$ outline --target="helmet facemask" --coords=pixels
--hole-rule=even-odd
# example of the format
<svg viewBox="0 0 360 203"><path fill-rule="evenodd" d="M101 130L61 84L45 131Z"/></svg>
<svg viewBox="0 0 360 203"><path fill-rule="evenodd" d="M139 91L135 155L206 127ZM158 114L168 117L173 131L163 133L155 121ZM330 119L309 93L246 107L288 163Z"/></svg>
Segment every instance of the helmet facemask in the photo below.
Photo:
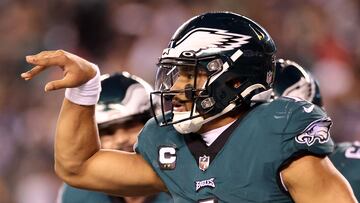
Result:
<svg viewBox="0 0 360 203"><path fill-rule="evenodd" d="M176 128L187 123L191 126L194 124L193 122L197 123L196 126L190 127L192 130L184 132L185 133L196 131L202 126L198 124L201 123L208 112L206 111L198 112L196 106L197 101L202 100L208 97L206 90L206 87L212 75L221 70L222 63L217 64L219 69L215 70L216 66L215 61L220 62L220 60L215 60L214 56L199 60L193 59L180 60L178 59L166 59L159 61L155 87L156 91L151 94L151 102L159 100L161 109L160 116L155 117L160 126L168 125L172 125ZM209 61L212 62L209 71L205 67Z"/></svg>
<svg viewBox="0 0 360 203"><path fill-rule="evenodd" d="M257 90L263 91L265 87L259 84L254 85L251 81L251 76L246 75L237 77L235 73L224 68L228 68L230 61L223 57L219 56L213 56L190 61L191 60L168 59L160 61L157 74L156 85L156 91L151 94L151 101L155 101L160 100L161 111L160 116L154 117L160 126L173 125L178 132L185 134L198 131L204 124L229 112L239 106L243 105L259 92ZM217 81L219 77L221 82Z"/></svg>

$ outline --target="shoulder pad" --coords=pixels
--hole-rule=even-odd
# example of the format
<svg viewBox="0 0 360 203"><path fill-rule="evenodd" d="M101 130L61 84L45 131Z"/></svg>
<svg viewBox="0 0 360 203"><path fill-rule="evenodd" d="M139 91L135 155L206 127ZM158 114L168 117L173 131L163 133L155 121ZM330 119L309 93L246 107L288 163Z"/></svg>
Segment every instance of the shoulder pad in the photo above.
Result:
<svg viewBox="0 0 360 203"><path fill-rule="evenodd" d="M283 150L293 155L301 153L317 155L322 156L326 155L332 152L334 148L334 144L330 136L330 130L332 123L331 119L327 115L324 110L317 106L313 104L303 100L290 98L283 98L281 102L285 102L287 118L282 133Z"/></svg>

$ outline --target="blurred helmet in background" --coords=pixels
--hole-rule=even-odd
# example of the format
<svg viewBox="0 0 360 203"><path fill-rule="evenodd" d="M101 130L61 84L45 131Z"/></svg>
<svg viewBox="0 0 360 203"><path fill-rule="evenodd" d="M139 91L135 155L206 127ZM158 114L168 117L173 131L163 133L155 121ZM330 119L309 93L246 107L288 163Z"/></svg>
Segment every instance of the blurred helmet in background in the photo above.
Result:
<svg viewBox="0 0 360 203"><path fill-rule="evenodd" d="M295 62L290 60L278 59L276 62L276 73L274 82L273 86L273 90L276 97L284 96L295 97L303 99L321 107L323 106L322 98L320 93L320 89L318 83L312 74L301 66Z"/></svg>
<svg viewBox="0 0 360 203"><path fill-rule="evenodd" d="M96 121L100 131L115 125L123 124L127 122L135 121L144 123L151 118L152 114L151 106L149 98L150 92L153 91L152 86L142 79L134 75L132 75L127 72L119 72L111 75L107 74L101 76L102 78L101 84L102 88L99 101L96 106Z"/></svg>

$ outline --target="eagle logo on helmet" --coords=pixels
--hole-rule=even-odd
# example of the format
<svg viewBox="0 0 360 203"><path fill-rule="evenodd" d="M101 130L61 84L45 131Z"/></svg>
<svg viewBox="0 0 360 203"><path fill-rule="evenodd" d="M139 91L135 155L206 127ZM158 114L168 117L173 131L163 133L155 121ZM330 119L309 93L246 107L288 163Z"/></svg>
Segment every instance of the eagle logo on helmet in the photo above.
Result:
<svg viewBox="0 0 360 203"><path fill-rule="evenodd" d="M169 48L165 49L162 55L164 57L178 57L185 51L191 50L198 54L205 50L211 52L224 51L233 49L245 44L249 43L250 36L239 34L232 33L226 30L207 28L197 28L188 33L175 44L175 48Z"/></svg>

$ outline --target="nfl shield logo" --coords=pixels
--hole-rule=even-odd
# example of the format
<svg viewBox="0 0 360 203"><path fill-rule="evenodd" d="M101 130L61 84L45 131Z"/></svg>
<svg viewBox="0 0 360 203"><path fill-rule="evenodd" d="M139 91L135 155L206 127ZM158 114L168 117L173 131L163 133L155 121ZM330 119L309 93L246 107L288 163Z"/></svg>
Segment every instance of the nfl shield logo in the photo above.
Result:
<svg viewBox="0 0 360 203"><path fill-rule="evenodd" d="M269 84L271 84L271 83L273 80L273 72L272 71L268 71L267 74L266 82Z"/></svg>
<svg viewBox="0 0 360 203"><path fill-rule="evenodd" d="M199 169L203 171L207 170L207 169L209 166L210 161L210 157L208 156L204 155L200 157L199 158Z"/></svg>

